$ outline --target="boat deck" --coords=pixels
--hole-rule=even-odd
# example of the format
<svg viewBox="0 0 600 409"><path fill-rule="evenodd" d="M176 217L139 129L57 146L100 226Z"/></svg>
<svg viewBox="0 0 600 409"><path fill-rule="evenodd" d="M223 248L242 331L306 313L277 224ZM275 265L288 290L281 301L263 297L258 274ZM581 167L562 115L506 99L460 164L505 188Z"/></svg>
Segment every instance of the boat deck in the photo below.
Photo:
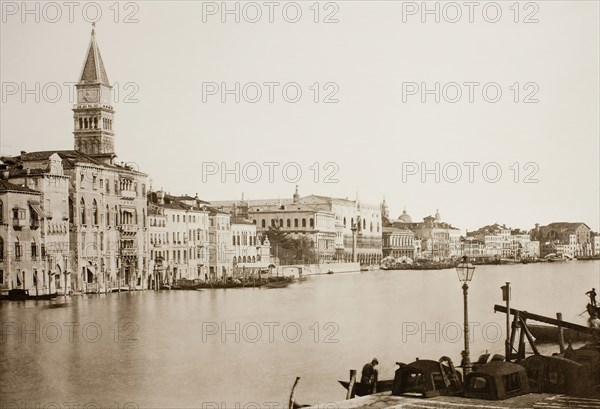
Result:
<svg viewBox="0 0 600 409"><path fill-rule="evenodd" d="M526 409L540 409L551 408L555 409L568 408L579 408L600 409L600 399L595 399L571 397L566 395L544 394L529 394L500 401L473 399L460 397L442 396L424 399L393 396L388 392L331 403L336 406L329 406L324 404L312 406L313 409L320 409L328 407L334 407L338 409L376 409L385 408L408 409L435 409L444 408L467 409L501 409L505 408Z"/></svg>

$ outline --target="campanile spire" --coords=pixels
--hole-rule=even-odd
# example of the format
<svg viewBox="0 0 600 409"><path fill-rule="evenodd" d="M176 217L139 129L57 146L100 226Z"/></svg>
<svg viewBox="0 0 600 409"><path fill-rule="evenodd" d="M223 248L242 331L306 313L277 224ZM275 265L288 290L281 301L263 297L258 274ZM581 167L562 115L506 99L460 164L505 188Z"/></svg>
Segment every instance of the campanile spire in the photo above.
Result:
<svg viewBox="0 0 600 409"><path fill-rule="evenodd" d="M96 32L95 23L92 24L91 36L79 82L76 86L77 92L77 102L74 106L74 149L102 160L108 163L112 163L115 157L113 124L114 116L114 110L112 106L112 91L96 39Z"/></svg>

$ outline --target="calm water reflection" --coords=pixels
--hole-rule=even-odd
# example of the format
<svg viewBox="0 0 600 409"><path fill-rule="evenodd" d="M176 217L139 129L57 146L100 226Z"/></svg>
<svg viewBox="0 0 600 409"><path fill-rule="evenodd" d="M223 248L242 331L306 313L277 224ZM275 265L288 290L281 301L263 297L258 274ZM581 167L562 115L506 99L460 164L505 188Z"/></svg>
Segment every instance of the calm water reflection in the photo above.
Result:
<svg viewBox="0 0 600 409"><path fill-rule="evenodd" d="M215 407L212 402L229 408L254 402L264 407L276 401L284 408L295 376L302 377L296 392L297 400L304 403L324 402L343 399L346 393L335 380L347 378L349 369L358 369L375 355L379 359L381 378L392 378L396 361L410 362L416 357L436 359L447 354L458 363L462 346L462 292L454 269L439 271L385 271L317 276L284 289L241 289L188 292L143 292L77 297L50 302L0 303L3 338L0 342L0 395L3 402L16 402L32 407L56 402L64 408L68 402L123 408L128 401L145 408L188 408ZM600 262L572 262L504 266L479 266L470 287L470 320L476 323L473 329L472 359L487 351L503 352L504 315L493 313L494 303L502 304L500 286L509 280L513 286L512 306L552 317L560 310L564 319L585 324L585 317L577 316L585 309L586 299L584 293L592 287L600 287ZM69 340L69 328L74 328L75 339ZM31 332L23 334L23 325Z"/></svg>

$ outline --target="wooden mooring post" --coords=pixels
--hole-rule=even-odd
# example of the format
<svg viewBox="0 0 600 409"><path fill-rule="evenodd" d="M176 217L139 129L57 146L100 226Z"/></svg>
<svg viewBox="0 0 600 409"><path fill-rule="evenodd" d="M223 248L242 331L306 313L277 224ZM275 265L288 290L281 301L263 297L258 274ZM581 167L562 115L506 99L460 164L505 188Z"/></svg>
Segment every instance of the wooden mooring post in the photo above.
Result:
<svg viewBox="0 0 600 409"><path fill-rule="evenodd" d="M565 350L564 336L564 332L563 327L559 325L558 327L559 329L559 340L558 338L560 354L561 352L562 354ZM562 313L559 312L555 315L557 316L557 320L562 321Z"/></svg>
<svg viewBox="0 0 600 409"><path fill-rule="evenodd" d="M356 375L357 371L353 369L351 370L350 371L350 376L348 388L346 396L346 399L353 399L355 396L354 392L354 388L356 381Z"/></svg>

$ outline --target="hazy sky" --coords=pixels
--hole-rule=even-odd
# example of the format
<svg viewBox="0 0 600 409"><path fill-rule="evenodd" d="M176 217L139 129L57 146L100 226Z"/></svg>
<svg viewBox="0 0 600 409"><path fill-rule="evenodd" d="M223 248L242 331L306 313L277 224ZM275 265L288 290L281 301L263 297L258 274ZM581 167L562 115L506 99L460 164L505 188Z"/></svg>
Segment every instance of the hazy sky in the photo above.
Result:
<svg viewBox="0 0 600 409"><path fill-rule="evenodd" d="M599 9L597 1L537 1L511 8L514 2L481 2L471 11L462 3L427 3L437 14L421 15L421 2L359 1L277 3L271 11L265 3L226 3L231 10L239 9L239 24L233 14L222 16L222 2L152 1L121 3L117 15L113 2L79 3L70 21L68 8L61 5L60 14L41 3L28 3L34 13L22 15L22 2L2 2L0 53L1 98L1 154L18 154L20 150L73 149L72 114L68 87L61 85L62 94L56 97L56 85L79 80L92 25L83 18L95 19L96 4L103 13L96 25L97 39L110 81L119 89L115 123L118 161L134 162L152 177L154 188L211 199L262 198L291 196L297 183L301 192L354 198L357 192L362 201L379 204L384 194L395 218L406 208L415 220L439 210L443 219L465 230L496 222L526 228L554 221L585 221L594 231L599 229L599 151ZM221 83L233 90L238 81L240 102L231 93L221 102ZM223 174L222 162L232 171L239 161L240 183L236 183L234 174ZM23 85L32 90L38 82L40 99L36 104L34 95L22 95ZM434 91L438 82L440 101L435 103L435 93L421 93L424 87ZM292 103L298 89L303 92L299 101ZM260 165L262 176L257 175L253 162ZM258 88L263 96L253 104ZM333 183L324 182L334 170ZM423 165L433 172L424 176ZM295 182L298 167L303 175ZM498 89L502 97L494 103Z"/></svg>

